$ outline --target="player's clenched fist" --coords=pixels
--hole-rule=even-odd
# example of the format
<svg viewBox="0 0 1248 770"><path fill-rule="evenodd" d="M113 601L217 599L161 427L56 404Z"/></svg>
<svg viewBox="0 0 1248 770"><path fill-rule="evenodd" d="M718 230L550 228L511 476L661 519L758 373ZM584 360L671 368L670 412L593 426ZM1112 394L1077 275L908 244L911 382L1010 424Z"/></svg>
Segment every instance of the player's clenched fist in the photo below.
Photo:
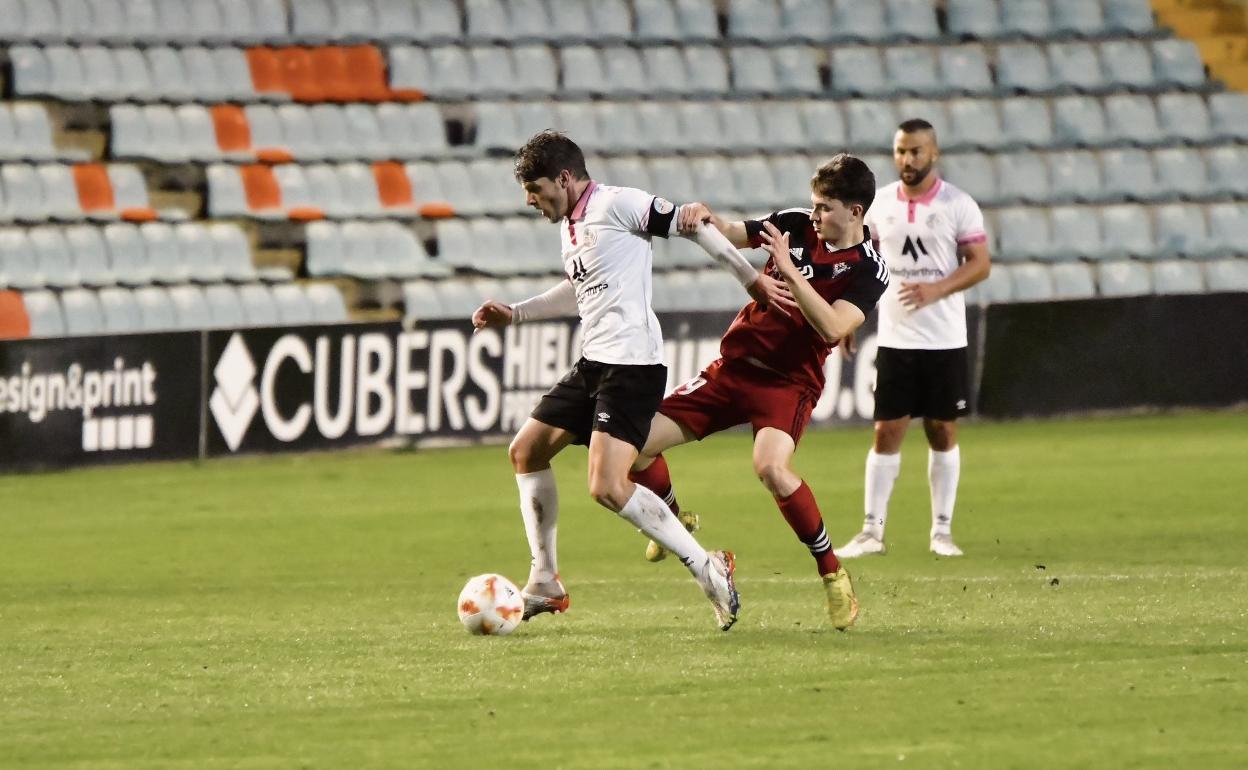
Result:
<svg viewBox="0 0 1248 770"><path fill-rule="evenodd" d="M509 326L513 319L513 311L511 305L492 300L487 300L472 314L472 322L475 329Z"/></svg>

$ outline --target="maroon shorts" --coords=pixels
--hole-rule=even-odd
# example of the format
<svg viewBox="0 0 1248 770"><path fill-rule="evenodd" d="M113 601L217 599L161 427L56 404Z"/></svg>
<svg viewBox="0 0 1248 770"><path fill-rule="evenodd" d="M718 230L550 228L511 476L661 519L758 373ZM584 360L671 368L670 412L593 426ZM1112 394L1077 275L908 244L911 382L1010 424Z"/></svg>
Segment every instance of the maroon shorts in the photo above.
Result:
<svg viewBox="0 0 1248 770"><path fill-rule="evenodd" d="M690 430L699 439L730 427L748 423L756 434L763 427L776 428L790 435L795 443L800 439L819 397L817 393L782 379L773 373L745 362L726 362L721 358L712 363L695 378L681 385L662 401L659 412Z"/></svg>

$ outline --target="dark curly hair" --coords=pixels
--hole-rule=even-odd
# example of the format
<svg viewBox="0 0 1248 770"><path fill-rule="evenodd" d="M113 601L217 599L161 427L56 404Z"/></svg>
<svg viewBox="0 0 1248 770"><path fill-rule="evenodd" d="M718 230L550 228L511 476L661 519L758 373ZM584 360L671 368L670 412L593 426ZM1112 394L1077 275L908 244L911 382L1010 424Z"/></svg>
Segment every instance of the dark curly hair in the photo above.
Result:
<svg viewBox="0 0 1248 770"><path fill-rule="evenodd" d="M865 212L874 200L876 188L875 176L865 162L854 156L844 153L839 153L820 167L811 178L811 190L824 198L838 200L847 205L856 203L862 205Z"/></svg>
<svg viewBox="0 0 1248 770"><path fill-rule="evenodd" d="M533 135L514 155L514 173L517 180L523 183L532 181L543 177L554 179L564 170L570 171L576 179L588 179L584 156L580 147L563 133L551 130L546 130Z"/></svg>

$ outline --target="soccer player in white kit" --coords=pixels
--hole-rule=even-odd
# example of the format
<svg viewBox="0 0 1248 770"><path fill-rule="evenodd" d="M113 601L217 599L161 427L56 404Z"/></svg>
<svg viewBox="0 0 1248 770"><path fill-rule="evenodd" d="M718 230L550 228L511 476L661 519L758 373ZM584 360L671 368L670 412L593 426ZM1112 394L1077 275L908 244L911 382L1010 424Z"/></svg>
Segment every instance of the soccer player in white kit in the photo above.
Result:
<svg viewBox="0 0 1248 770"><path fill-rule="evenodd" d="M879 189L865 219L894 279L880 300L873 445L866 462L863 530L837 552L841 559L886 552L884 534L890 496L900 471L901 445L912 417L921 417L929 445L928 473L931 502L930 551L943 556L963 555L952 539L951 527L960 473L960 454L957 441L957 418L967 412L969 397L966 318L963 291L988 277L991 266L982 213L970 195L940 178L934 169L939 153L935 131L928 121L916 119L901 123L894 137L894 160L901 180Z"/></svg>
<svg viewBox="0 0 1248 770"><path fill-rule="evenodd" d="M652 308L652 236L666 237L677 230L679 206L638 189L601 185L589 178L581 149L563 134L547 131L535 135L515 155L515 175L526 193L526 202L560 227L565 280L543 294L510 306L490 299L473 313L476 329L579 314L583 332L582 357L555 387L543 397L508 449L516 474L521 510L532 556L531 572L524 588L525 620L543 612L566 612L570 600L557 572L556 550L558 496L550 460L572 442L589 446L588 485L591 496L679 557L711 601L721 630L728 630L737 619L739 600L734 581L735 557L728 551L706 552L657 494L629 480L628 472L644 443L667 384L660 328ZM784 284L755 270L715 228L702 224L694 235L700 246L737 277L755 299L796 307Z"/></svg>

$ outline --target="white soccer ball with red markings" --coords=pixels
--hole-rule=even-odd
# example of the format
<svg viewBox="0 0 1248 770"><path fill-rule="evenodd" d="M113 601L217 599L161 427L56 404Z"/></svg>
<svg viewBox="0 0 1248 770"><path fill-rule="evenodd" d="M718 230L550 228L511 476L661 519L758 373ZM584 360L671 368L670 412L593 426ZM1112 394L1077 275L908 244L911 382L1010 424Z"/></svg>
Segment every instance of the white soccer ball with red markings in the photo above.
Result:
<svg viewBox="0 0 1248 770"><path fill-rule="evenodd" d="M478 635L504 635L513 631L522 620L524 604L520 589L507 578L499 574L487 573L471 578L460 593L458 601L458 613L460 621L470 633Z"/></svg>

